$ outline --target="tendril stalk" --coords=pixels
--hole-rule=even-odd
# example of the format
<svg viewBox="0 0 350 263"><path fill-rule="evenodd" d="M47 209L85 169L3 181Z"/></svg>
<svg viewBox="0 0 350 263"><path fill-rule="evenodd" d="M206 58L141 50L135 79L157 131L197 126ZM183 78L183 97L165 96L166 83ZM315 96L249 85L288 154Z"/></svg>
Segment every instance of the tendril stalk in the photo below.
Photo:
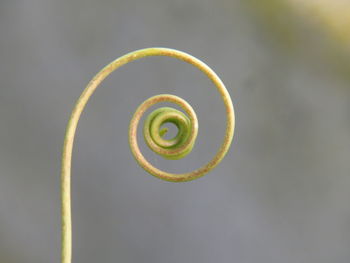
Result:
<svg viewBox="0 0 350 263"><path fill-rule="evenodd" d="M163 180L174 182L181 182L193 180L202 176L217 166L222 160L226 154L231 144L233 136L235 122L233 105L230 96L223 83L213 70L200 60L186 53L172 49L155 47L138 50L129 53L115 60L102 69L88 84L77 101L71 114L66 130L63 147L61 175L62 243L61 263L71 263L72 257L72 230L71 207L71 169L73 145L75 134L79 119L89 99L100 84L107 76L120 67L135 60L150 56L165 56L177 58L196 67L204 73L212 82L221 96L224 103L226 114L226 126L225 135L222 143L212 160L202 167L190 172L179 174L170 173L159 169L155 167L145 159L140 150L138 145L137 136L138 125L143 114L152 106L160 102L168 102L176 104L181 107L186 114L176 109L168 107L163 107L155 110L146 118L143 129L143 133L146 143L151 150L168 159L179 159L185 157L193 148L198 132L198 122L196 114L190 105L184 100L177 96L166 94L157 95L150 98L145 101L138 107L131 120L129 128L129 143L132 154L140 166L149 173ZM161 127L166 123L172 123L177 127L178 132L174 138L168 139L163 138L167 130Z"/></svg>

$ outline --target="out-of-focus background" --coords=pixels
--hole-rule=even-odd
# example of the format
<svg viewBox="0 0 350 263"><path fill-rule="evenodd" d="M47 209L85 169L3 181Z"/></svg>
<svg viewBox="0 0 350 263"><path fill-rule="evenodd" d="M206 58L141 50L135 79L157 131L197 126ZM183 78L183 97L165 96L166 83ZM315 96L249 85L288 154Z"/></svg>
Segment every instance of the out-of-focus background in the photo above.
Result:
<svg viewBox="0 0 350 263"><path fill-rule="evenodd" d="M233 99L237 118L234 142L223 162L211 173L196 181L185 183L164 182L149 175L136 164L128 148L128 124L135 109L146 98L163 92L182 96L193 106L199 117L199 137L193 152L183 160L168 161L154 155L143 144L142 149L154 165L175 172L191 171L210 160L221 142L224 131L225 119L223 104L213 85L195 68L171 58L147 58L127 65L111 75L95 93L84 112L78 128L73 159L73 191L74 263L127 262L276 263L348 263L350 259L350 44L349 36L350 8L348 0L299 1L295 0L218 0L214 1L186 0L113 1L1 0L0 8L0 263L37 263L60 262L60 157L65 127L75 101L94 74L113 59L133 50L153 46L164 46L185 51L201 59L212 67L224 81Z"/></svg>

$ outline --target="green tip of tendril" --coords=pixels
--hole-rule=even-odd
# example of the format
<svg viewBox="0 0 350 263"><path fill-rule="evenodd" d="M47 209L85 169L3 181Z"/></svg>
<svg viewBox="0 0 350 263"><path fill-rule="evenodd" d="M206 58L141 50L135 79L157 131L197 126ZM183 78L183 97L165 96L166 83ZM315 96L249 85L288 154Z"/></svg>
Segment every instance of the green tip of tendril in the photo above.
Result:
<svg viewBox="0 0 350 263"><path fill-rule="evenodd" d="M164 137L164 135L168 132L168 128L162 128L159 132L160 136L163 137Z"/></svg>
<svg viewBox="0 0 350 263"><path fill-rule="evenodd" d="M197 130L198 125L192 125L190 119L182 112L176 109L168 107L163 107L155 110L149 114L144 123L143 133L146 143L151 150L165 158L174 160L183 158L190 153L193 148L197 134L196 128ZM167 123L173 123L178 129L176 136L170 139L165 139L164 136L169 129L161 127ZM193 131L195 135L192 137L190 136Z"/></svg>

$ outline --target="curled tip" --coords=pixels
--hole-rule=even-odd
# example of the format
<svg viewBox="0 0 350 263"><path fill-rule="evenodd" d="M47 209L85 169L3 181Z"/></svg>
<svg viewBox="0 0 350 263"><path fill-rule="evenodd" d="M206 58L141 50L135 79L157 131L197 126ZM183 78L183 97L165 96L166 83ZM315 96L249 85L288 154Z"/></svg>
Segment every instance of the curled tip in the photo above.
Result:
<svg viewBox="0 0 350 263"><path fill-rule="evenodd" d="M171 102L176 103L192 114L191 118L187 117L184 113L176 109L168 107L163 107L155 110L149 114L144 123L143 134L146 143L151 150L163 157L167 159L179 159L184 157L191 152L197 136L198 130L198 120L191 106L182 99L173 95L163 95L158 95L151 98L142 104L142 108L154 101L156 102L163 97L162 102ZM161 127L166 123L172 123L177 127L178 131L175 137L171 139L167 139L163 138L168 129ZM191 124L191 119L192 119L195 123Z"/></svg>
<svg viewBox="0 0 350 263"><path fill-rule="evenodd" d="M168 131L168 128L164 127L166 128L162 128L159 132L159 135L162 137L164 137Z"/></svg>
<svg viewBox="0 0 350 263"><path fill-rule="evenodd" d="M187 173L177 174L166 172L158 169L145 159L139 148L137 138L137 130L140 119L150 107L160 102L170 102L178 105L184 112L168 107L163 107L155 110L149 114L145 120L143 128L143 136L148 147L154 152L167 159L181 159L191 152L194 146L198 131L198 122L196 114L190 105L185 101L177 96L166 94L157 95L146 100L138 107L130 123L129 132L129 143L131 151L139 165L149 173L163 180L176 182L189 181L200 177L207 173L219 164L226 154L232 141L234 128L234 112L232 102L230 96L221 80L214 71L201 61L183 52L171 49L159 48L151 48L133 52L121 57L128 62L146 56L167 56L174 57L193 65L202 71L214 84L222 97L225 106L227 117L225 137L222 144L212 160L202 167L196 170ZM175 137L170 139L165 139L164 136L168 129L161 127L166 123L172 123L177 127L178 131Z"/></svg>

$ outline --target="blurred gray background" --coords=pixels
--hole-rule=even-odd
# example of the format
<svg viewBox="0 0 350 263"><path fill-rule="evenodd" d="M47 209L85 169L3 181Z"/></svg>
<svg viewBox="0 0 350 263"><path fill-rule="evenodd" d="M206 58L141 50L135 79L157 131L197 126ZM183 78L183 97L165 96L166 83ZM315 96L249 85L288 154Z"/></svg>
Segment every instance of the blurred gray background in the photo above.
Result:
<svg viewBox="0 0 350 263"><path fill-rule="evenodd" d="M142 144L143 153L158 167L174 172L190 171L206 163L216 152L224 134L225 120L223 104L214 87L197 69L171 58L149 58L131 63L114 73L104 82L91 99L79 123L73 157L73 214L74 240L73 263L131 262L272 263L345 263L350 261L350 93L347 54L312 25L285 9L275 21L261 13L253 0L219 0L215 1L185 0L116 1L0 0L0 263L37 263L60 262L60 157L66 123L76 100L90 79L106 64L127 52L151 46L164 46L185 51L201 59L213 68L225 83L232 97L236 113L236 130L232 148L224 160L213 172L198 180L186 183L163 182L146 173L135 163L128 147L128 125L135 108L148 97L162 93L175 94L187 100L195 109L199 118L199 136L193 152L183 160L168 161L156 156Z"/></svg>

